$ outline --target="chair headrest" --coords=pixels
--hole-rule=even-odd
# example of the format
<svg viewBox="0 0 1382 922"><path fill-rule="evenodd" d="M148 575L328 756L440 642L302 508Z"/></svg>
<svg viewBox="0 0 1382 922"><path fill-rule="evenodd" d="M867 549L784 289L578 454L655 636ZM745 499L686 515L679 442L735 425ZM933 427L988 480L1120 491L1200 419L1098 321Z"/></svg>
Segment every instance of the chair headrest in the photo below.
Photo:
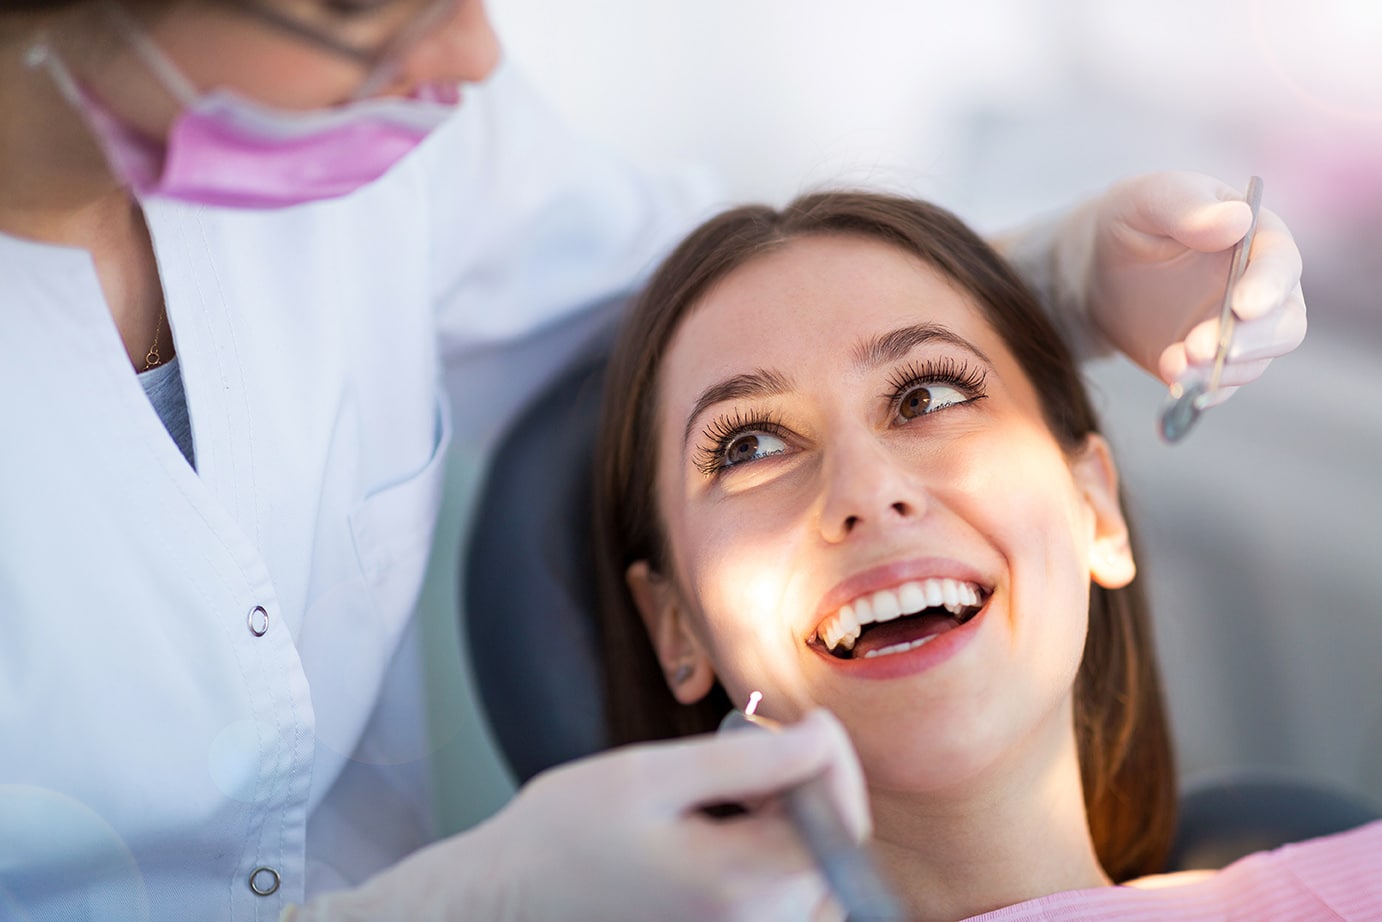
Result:
<svg viewBox="0 0 1382 922"><path fill-rule="evenodd" d="M480 699L502 753L520 782L554 765L595 752L607 746L596 627L594 566L590 543L592 459L605 361L604 353L578 363L538 394L509 427L492 456L462 567L464 629Z"/></svg>

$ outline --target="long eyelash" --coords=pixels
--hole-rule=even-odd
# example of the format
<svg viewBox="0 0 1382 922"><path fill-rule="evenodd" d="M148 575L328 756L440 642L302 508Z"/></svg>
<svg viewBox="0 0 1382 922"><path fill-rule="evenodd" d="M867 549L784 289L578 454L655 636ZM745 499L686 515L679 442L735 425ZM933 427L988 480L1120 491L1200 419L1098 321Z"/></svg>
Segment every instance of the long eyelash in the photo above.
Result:
<svg viewBox="0 0 1382 922"><path fill-rule="evenodd" d="M747 432L761 432L781 437L787 433L779 418L771 413L758 413L746 417L737 409L730 415L717 417L708 424L703 432L706 442L697 447L695 465L704 476L713 477L729 466L724 463L724 453L735 438Z"/></svg>
<svg viewBox="0 0 1382 922"><path fill-rule="evenodd" d="M326 0L324 5L331 13L344 17L358 16L377 12L388 5L388 0Z"/></svg>
<svg viewBox="0 0 1382 922"><path fill-rule="evenodd" d="M901 400L909 389L921 384L938 383L950 385L965 394L972 401L986 396L986 373L982 367L973 366L949 356L943 356L935 359L928 359L919 363L911 362L896 371L889 379L890 393L883 396L895 403Z"/></svg>

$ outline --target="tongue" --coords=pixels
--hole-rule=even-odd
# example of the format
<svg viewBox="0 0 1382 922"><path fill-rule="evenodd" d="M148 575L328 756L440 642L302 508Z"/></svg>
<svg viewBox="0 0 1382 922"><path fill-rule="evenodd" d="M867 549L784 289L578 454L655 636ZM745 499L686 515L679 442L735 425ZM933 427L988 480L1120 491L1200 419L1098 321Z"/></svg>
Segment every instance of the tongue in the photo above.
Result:
<svg viewBox="0 0 1382 922"><path fill-rule="evenodd" d="M957 626L954 618L948 615L926 613L912 616L905 616L888 622L878 623L867 626L853 648L854 659L861 657L870 651L906 643L946 632Z"/></svg>

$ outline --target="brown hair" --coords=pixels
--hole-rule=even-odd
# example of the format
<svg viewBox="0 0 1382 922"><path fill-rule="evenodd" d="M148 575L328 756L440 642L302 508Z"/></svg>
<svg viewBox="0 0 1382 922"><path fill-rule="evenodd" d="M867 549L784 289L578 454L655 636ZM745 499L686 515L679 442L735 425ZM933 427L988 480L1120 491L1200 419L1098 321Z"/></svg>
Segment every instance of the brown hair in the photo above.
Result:
<svg viewBox="0 0 1382 922"><path fill-rule="evenodd" d="M801 236L850 235L883 241L925 261L973 297L1040 395L1048 427L1068 453L1099 427L1073 358L1029 289L994 250L949 212L924 202L860 192L824 192L801 197L779 212L763 206L743 206L713 218L691 234L663 263L635 305L615 347L606 374L604 403L595 464L595 543L608 718L615 743L708 732L732 706L720 685L694 705L680 705L670 692L625 581L626 567L641 558L665 574L665 537L655 499L658 371L680 323L715 283L740 266ZM1161 871L1174 829L1175 776L1145 597L1137 580L1120 590L1091 586L1089 629L1075 687L1075 725L1088 819L1099 860L1114 881Z"/></svg>
<svg viewBox="0 0 1382 922"><path fill-rule="evenodd" d="M97 5L95 0L4 0L3 7L0 7L0 15L13 13L18 14L56 14L74 10L80 7L93 7ZM178 4L182 0L124 0L124 5L129 8L144 8L154 10L170 9Z"/></svg>

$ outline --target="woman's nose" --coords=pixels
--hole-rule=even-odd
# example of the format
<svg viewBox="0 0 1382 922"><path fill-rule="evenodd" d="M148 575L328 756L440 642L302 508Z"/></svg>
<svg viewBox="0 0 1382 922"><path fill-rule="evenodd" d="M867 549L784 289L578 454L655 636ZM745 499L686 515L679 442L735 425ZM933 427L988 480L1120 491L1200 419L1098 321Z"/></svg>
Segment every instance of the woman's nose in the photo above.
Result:
<svg viewBox="0 0 1382 922"><path fill-rule="evenodd" d="M450 16L439 22L408 56L407 75L410 80L419 83L452 82L479 83L492 74L500 59L500 45L491 23L483 0L459 0Z"/></svg>
<svg viewBox="0 0 1382 922"><path fill-rule="evenodd" d="M926 501L924 490L904 462L876 438L864 436L835 444L824 465L824 500L821 513L822 536L830 543L842 542L856 533L914 519L924 513Z"/></svg>

